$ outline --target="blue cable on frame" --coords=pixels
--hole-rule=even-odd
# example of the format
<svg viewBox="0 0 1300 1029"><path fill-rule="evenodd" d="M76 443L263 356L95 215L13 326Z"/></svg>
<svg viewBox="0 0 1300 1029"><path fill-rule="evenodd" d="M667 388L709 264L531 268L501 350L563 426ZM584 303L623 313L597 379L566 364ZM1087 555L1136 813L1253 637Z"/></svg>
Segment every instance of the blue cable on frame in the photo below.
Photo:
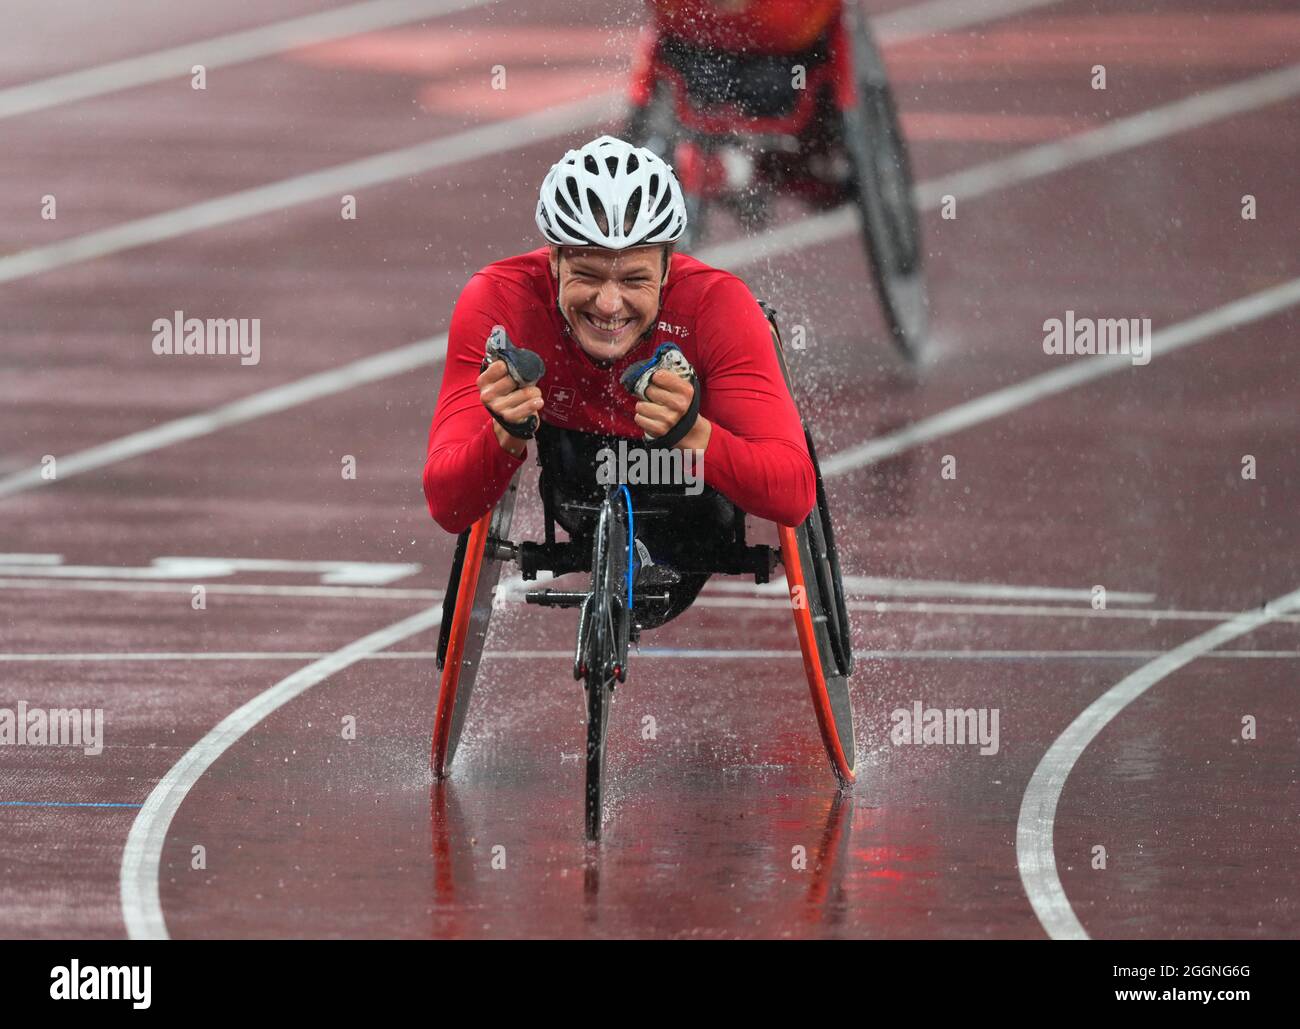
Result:
<svg viewBox="0 0 1300 1029"><path fill-rule="evenodd" d="M620 487L625 499L628 515L628 556L626 577L627 593L627 610L632 610L632 602L634 571L634 536L633 511L630 492L625 484Z"/></svg>

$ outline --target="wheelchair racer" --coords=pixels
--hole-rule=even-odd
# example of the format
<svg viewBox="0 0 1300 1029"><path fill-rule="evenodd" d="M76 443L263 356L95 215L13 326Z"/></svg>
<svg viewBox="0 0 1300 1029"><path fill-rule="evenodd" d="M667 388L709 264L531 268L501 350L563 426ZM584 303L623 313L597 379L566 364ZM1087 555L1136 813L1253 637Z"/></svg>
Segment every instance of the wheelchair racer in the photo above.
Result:
<svg viewBox="0 0 1300 1029"><path fill-rule="evenodd" d="M741 52L749 54L795 54L813 45L831 24L840 11L842 0L646 0L657 28L661 33L701 46L729 52Z"/></svg>
<svg viewBox="0 0 1300 1029"><path fill-rule="evenodd" d="M451 318L445 367L429 438L423 483L430 514L447 532L462 532L495 505L526 458L528 438L537 439L543 488L560 498L593 501L604 495L595 468L598 452L614 443L694 451L703 473L703 493L673 507L673 517L636 523L640 563L671 587L671 602L659 625L689 606L709 575L674 573L673 558L685 549L703 550L724 539L738 511L789 526L799 526L815 504L815 478L798 413L785 384L765 314L742 280L673 250L685 227L685 205L673 170L653 152L604 135L565 156L550 169L541 187L535 218L547 246L490 264L474 275L461 293ZM584 527L557 507L555 518L572 536Z"/></svg>

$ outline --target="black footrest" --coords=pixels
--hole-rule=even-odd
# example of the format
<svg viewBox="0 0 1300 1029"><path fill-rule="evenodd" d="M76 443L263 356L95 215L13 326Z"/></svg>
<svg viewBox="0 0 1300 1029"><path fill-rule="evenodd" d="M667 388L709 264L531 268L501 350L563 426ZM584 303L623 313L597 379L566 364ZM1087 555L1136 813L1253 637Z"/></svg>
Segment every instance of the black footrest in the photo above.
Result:
<svg viewBox="0 0 1300 1029"><path fill-rule="evenodd" d="M541 590L528 592L525 596L525 603L543 606L566 608L581 606L588 596L586 592L557 591L549 588Z"/></svg>
<svg viewBox="0 0 1300 1029"><path fill-rule="evenodd" d="M653 602L667 604L672 600L671 595L667 592L652 592L634 589L633 594L633 605Z"/></svg>

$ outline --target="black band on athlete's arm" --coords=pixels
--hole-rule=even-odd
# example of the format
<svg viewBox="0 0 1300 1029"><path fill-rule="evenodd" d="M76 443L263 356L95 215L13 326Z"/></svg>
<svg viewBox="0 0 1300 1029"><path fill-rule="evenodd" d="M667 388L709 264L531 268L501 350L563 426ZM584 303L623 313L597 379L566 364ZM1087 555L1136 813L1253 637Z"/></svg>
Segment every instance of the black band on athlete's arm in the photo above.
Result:
<svg viewBox="0 0 1300 1029"><path fill-rule="evenodd" d="M687 410L673 427L663 436L649 440L647 446L652 449L658 449L674 447L690 432L698 418L700 402L700 392L698 380L692 373L689 380L693 388L693 395Z"/></svg>
<svg viewBox="0 0 1300 1029"><path fill-rule="evenodd" d="M533 439L539 426L540 421L537 415L530 415L527 421L522 423L510 423L506 421L489 408L489 412L492 416L505 430L509 434L515 438L524 440Z"/></svg>

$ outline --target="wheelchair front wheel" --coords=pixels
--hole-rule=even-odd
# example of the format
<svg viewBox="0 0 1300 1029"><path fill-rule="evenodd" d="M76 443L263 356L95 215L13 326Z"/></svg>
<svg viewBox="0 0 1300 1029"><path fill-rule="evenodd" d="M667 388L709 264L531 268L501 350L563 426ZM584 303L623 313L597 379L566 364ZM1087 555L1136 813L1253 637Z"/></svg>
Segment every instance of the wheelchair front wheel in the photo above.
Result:
<svg viewBox="0 0 1300 1029"><path fill-rule="evenodd" d="M587 703L587 737L584 809L587 839L595 841L601 836L605 748L609 711L615 684L625 678L631 619L631 612L628 606L629 520L623 488L614 487L608 492L598 515L593 547L591 591L582 607L578 632L579 670L583 677Z"/></svg>
<svg viewBox="0 0 1300 1029"><path fill-rule="evenodd" d="M432 740L432 769L435 778L444 778L456 752L482 656L501 566L496 544L508 541L518 484L516 475L498 504L459 537L444 601L436 664L441 673Z"/></svg>

